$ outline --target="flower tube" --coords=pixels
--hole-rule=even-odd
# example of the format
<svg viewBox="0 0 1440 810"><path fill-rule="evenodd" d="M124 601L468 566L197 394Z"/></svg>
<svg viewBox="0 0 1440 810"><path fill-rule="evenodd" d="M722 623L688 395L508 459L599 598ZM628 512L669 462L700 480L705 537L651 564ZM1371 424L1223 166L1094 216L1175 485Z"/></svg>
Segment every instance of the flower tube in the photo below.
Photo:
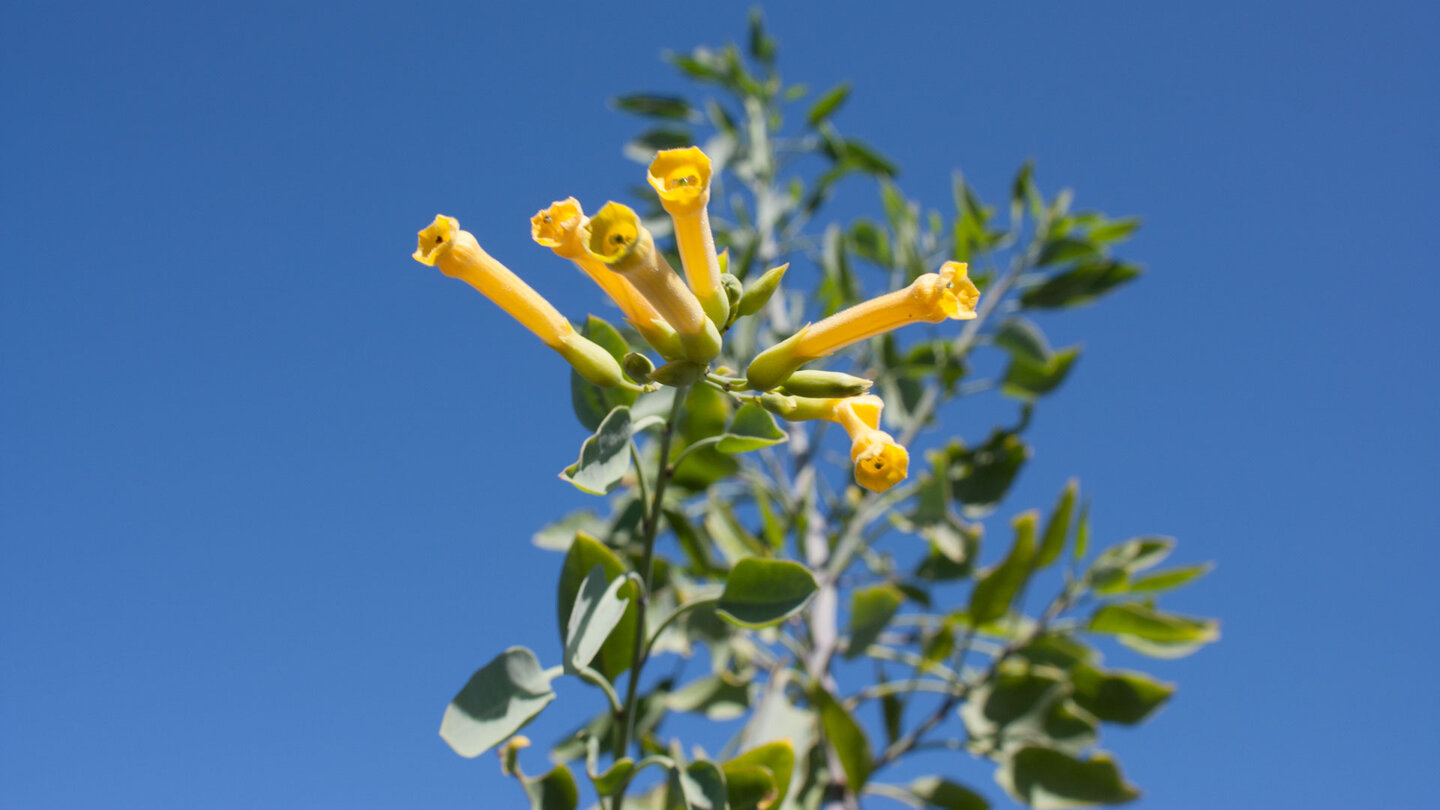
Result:
<svg viewBox="0 0 1440 810"><path fill-rule="evenodd" d="M817 323L807 325L790 337L759 354L747 368L747 379L752 390L769 390L779 385L805 363L831 354L849 345L911 323L938 323L946 319L966 320L974 318L979 292L967 275L967 264L947 261L939 272L922 275L906 288L882 295L839 312Z"/></svg>
<svg viewBox="0 0 1440 810"><path fill-rule="evenodd" d="M852 441L851 456L857 484L874 492L883 492L906 478L908 471L908 451L889 434L879 429L879 420L884 403L878 396L868 395L840 398L819 398L783 395L771 392L760 397L763 407L791 421L822 419L837 422L845 428Z"/></svg>
<svg viewBox="0 0 1440 810"><path fill-rule="evenodd" d="M697 363L707 363L720 353L721 342L718 330L705 314L696 298L655 247L653 237L632 209L616 202L609 202L582 227L582 240L589 255L626 278L678 334L685 358Z"/></svg>
<svg viewBox="0 0 1440 810"><path fill-rule="evenodd" d="M707 210L710 197L711 161L699 147L659 151L647 173L647 179L660 196L662 204L673 220L678 248L688 283L709 318L720 328L728 322L729 302L721 282L721 273Z"/></svg>
<svg viewBox="0 0 1440 810"><path fill-rule="evenodd" d="M499 306L566 359L586 379L603 386L618 386L638 391L643 389L625 379L618 363L604 348L580 335L551 304L511 271L484 251L471 233L460 229L456 219L438 214L433 223L418 233L418 245L413 258L425 265L437 267L446 275L465 281Z"/></svg>
<svg viewBox="0 0 1440 810"><path fill-rule="evenodd" d="M586 252L580 235L587 220L579 203L574 197L555 202L532 217L532 238L540 245L551 248L556 255L571 261L591 278L617 304L628 321L652 347L668 360L682 357L682 350L677 333L625 277L611 270Z"/></svg>

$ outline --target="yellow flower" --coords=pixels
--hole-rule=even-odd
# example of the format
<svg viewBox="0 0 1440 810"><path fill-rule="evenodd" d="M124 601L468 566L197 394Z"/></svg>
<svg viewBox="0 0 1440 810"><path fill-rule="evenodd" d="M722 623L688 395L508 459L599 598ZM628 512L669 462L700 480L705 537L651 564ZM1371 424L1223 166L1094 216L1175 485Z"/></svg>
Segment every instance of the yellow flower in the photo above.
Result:
<svg viewBox="0 0 1440 810"><path fill-rule="evenodd" d="M551 248L556 255L571 261L584 272L614 300L628 320L648 343L667 359L677 359L683 354L677 333L625 277L611 270L586 252L580 235L587 220L579 203L574 197L555 202L532 217L532 238L540 245Z"/></svg>
<svg viewBox="0 0 1440 810"><path fill-rule="evenodd" d="M619 203L609 202L581 228L583 245L590 256L624 276L677 332L686 358L698 363L707 363L720 352L721 342L717 327L707 317L696 298L655 247L653 238L633 210Z"/></svg>
<svg viewBox="0 0 1440 810"><path fill-rule="evenodd" d="M437 267L446 275L465 281L499 306L571 363L582 376L599 385L642 390L625 379L618 363L604 348L580 335L573 327L551 304L506 267L483 250L471 233L460 229L456 219L438 214L433 223L418 233L418 246L412 257L425 265Z"/></svg>
<svg viewBox="0 0 1440 810"><path fill-rule="evenodd" d="M831 354L849 345L911 323L938 323L948 318L962 320L974 318L979 292L967 275L967 264L947 261L938 273L925 273L906 288L877 297L844 310L821 321L804 327L792 336L759 354L747 368L747 378L751 389L768 390L780 384L805 363Z"/></svg>
<svg viewBox="0 0 1440 810"><path fill-rule="evenodd" d="M879 417L883 404L878 397L869 395L842 400L835 406L835 418L846 430L852 441L851 455L857 484L874 492L884 492L907 477L909 454L890 434L878 429Z"/></svg>
<svg viewBox="0 0 1440 810"><path fill-rule="evenodd" d="M687 280L709 318L719 327L727 324L729 303L720 279L720 269L707 209L710 196L711 161L698 147L660 151L648 169L647 179L660 196L663 207L672 217L679 251Z"/></svg>
<svg viewBox="0 0 1440 810"><path fill-rule="evenodd" d="M840 398L818 398L784 395L772 392L761 396L761 404L767 409L791 421L822 419L837 422L845 428L852 441L851 455L857 482L864 488L877 492L883 492L907 477L909 453L889 434L879 429L879 422L884 403L878 396L868 395Z"/></svg>

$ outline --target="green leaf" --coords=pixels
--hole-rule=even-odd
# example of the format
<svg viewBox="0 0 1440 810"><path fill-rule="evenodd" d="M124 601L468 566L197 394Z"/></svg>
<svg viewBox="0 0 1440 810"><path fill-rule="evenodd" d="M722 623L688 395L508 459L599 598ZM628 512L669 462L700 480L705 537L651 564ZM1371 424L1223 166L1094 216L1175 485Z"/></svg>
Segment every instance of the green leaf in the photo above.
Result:
<svg viewBox="0 0 1440 810"><path fill-rule="evenodd" d="M1098 737L1096 722L1068 699L1064 673L1056 669L1012 662L997 671L994 677L973 689L960 712L975 751L993 756L1027 744L1042 742L1070 751L1077 752L1094 743Z"/></svg>
<svg viewBox="0 0 1440 810"><path fill-rule="evenodd" d="M636 401L637 393L614 387L603 388L586 380L572 369L570 382L573 409L582 425L592 432L598 429L601 423L614 407L621 405L629 406ZM590 315L582 330L582 335L600 345L620 363L630 349L623 336L606 321L596 316Z"/></svg>
<svg viewBox="0 0 1440 810"><path fill-rule="evenodd" d="M1136 579L1128 583L1125 590L1129 593L1161 592L1182 586L1208 573L1214 566L1209 563L1201 563L1161 571Z"/></svg>
<svg viewBox="0 0 1440 810"><path fill-rule="evenodd" d="M748 806L733 791L732 772L738 778L742 772L754 768L762 768L772 776L775 793L774 798L766 804L755 803L757 810L781 807L788 794L796 759L794 747L789 740L780 740L756 747L727 762L723 766L728 784L732 785L731 810L750 810ZM753 776L748 781L753 781Z"/></svg>
<svg viewBox="0 0 1440 810"><path fill-rule="evenodd" d="M1078 482L1072 478L1066 485L1046 522L1039 553L1035 565L1037 569L1047 567L1058 559L1068 536L1078 490Z"/></svg>
<svg viewBox="0 0 1440 810"><path fill-rule="evenodd" d="M1219 639L1219 626L1216 620L1184 616L1162 612L1147 605L1132 603L1103 605L1092 616L1087 628L1093 632L1132 636L1142 640L1164 644L1186 644L1211 642Z"/></svg>
<svg viewBox="0 0 1440 810"><path fill-rule="evenodd" d="M1063 237L1047 240L1041 250L1035 265L1041 267L1065 263L1079 259L1093 257L1099 252L1098 246L1088 240L1071 237Z"/></svg>
<svg viewBox="0 0 1440 810"><path fill-rule="evenodd" d="M565 641L564 664L567 672L574 673L588 666L625 615L630 600L619 596L620 590L628 585L628 579L618 577L608 584L603 564L597 563L585 578L575 600L569 619Z"/></svg>
<svg viewBox="0 0 1440 810"><path fill-rule="evenodd" d="M1040 328L1030 320L1020 316L1014 316L1004 321L998 328L993 340L994 344L1010 353L1013 358L1026 358L1036 363L1046 363L1052 354L1052 350Z"/></svg>
<svg viewBox="0 0 1440 810"><path fill-rule="evenodd" d="M748 18L748 49L750 54L757 62L767 66L772 65L775 59L777 48L775 40L766 32L763 21L763 15L758 8L751 8Z"/></svg>
<svg viewBox="0 0 1440 810"><path fill-rule="evenodd" d="M628 158L648 165L654 158L657 152L668 149L686 148L693 145L692 135L687 130L663 127L647 131L626 144L621 152Z"/></svg>
<svg viewBox="0 0 1440 810"><path fill-rule="evenodd" d="M888 232L869 219L861 218L851 226L849 241L857 255L882 268L891 268L893 261Z"/></svg>
<svg viewBox="0 0 1440 810"><path fill-rule="evenodd" d="M568 551L578 531L597 535L606 529L605 523L590 510L578 510L543 527L532 536L532 544L539 548L557 551Z"/></svg>
<svg viewBox="0 0 1440 810"><path fill-rule="evenodd" d="M892 745L900 739L902 733L905 704L898 695L892 694L882 696L882 712L887 741L887 747Z"/></svg>
<svg viewBox="0 0 1440 810"><path fill-rule="evenodd" d="M590 773L589 775L597 793L602 796L614 795L628 780L635 770L635 763L632 758L626 757L614 762L611 767L602 773Z"/></svg>
<svg viewBox="0 0 1440 810"><path fill-rule="evenodd" d="M878 176L893 177L897 175L899 171L895 164L868 145L856 139L848 138L843 141L842 161L847 164L867 173Z"/></svg>
<svg viewBox="0 0 1440 810"><path fill-rule="evenodd" d="M666 708L672 711L702 713L711 721L722 722L743 716L750 709L750 681L723 673L699 679L668 695L665 700Z"/></svg>
<svg viewBox="0 0 1440 810"><path fill-rule="evenodd" d="M1139 792L1123 778L1116 763L1105 753L1097 752L1086 761L1057 750L1038 746L1029 746L1018 750L1011 755L997 775L997 781L1015 798L1038 810L1079 807L1101 804L1119 804L1139 797Z"/></svg>
<svg viewBox="0 0 1440 810"><path fill-rule="evenodd" d="M966 787L937 776L927 776L914 780L908 787L909 791L928 806L937 810L987 810L990 806L989 802L980 795Z"/></svg>
<svg viewBox="0 0 1440 810"><path fill-rule="evenodd" d="M583 584L595 567L599 566L604 572L607 582L622 580L627 568L617 555L593 537L580 532L572 544L563 563L557 588L557 610L560 638L563 646L567 638L570 618ZM599 661L594 667L612 681L630 667L638 609L633 600L627 607L621 622L611 633L609 639L600 647Z"/></svg>
<svg viewBox="0 0 1440 810"><path fill-rule="evenodd" d="M623 95L612 100L613 105L617 110L647 117L682 121L697 122L701 120L698 112L683 97L646 94Z"/></svg>
<svg viewBox="0 0 1440 810"><path fill-rule="evenodd" d="M473 758L507 739L533 719L556 696L533 651L518 646L510 648L475 673L446 708L439 734L462 757Z"/></svg>
<svg viewBox="0 0 1440 810"><path fill-rule="evenodd" d="M871 749L863 731L851 715L822 687L815 685L811 691L811 701L818 709L825 738L837 755L846 778L846 784L851 792L858 794L868 779L873 766Z"/></svg>
<svg viewBox="0 0 1440 810"><path fill-rule="evenodd" d="M851 659L859 655L878 638L904 601L904 594L892 584L886 583L857 589L853 593L850 620L850 641L844 657Z"/></svg>
<svg viewBox="0 0 1440 810"><path fill-rule="evenodd" d="M1104 243L1111 243L1126 240L1140 227L1142 221L1138 218L1125 218L1114 220L1109 220L1093 228L1089 232L1090 238L1097 242Z"/></svg>
<svg viewBox="0 0 1440 810"><path fill-rule="evenodd" d="M1055 390L1067 377L1080 352L1079 346L1056 351L1045 362L1038 362L1026 356L1014 355L1002 381L1002 393L1027 402L1033 402L1039 397Z"/></svg>
<svg viewBox="0 0 1440 810"><path fill-rule="evenodd" d="M738 408L729 426L717 446L720 451L726 453L745 452L785 442L788 438L786 433L780 429L772 415L756 402L746 402Z"/></svg>
<svg viewBox="0 0 1440 810"><path fill-rule="evenodd" d="M976 626L987 624L1003 617L1009 612L1011 604L1032 572L1036 555L1035 534L1038 517L1035 511L1022 514L1012 522L1016 535L1015 542L1005 560L985 573L973 588L969 604L970 621Z"/></svg>
<svg viewBox="0 0 1440 810"><path fill-rule="evenodd" d="M728 577L716 611L722 619L741 627L760 628L775 625L801 610L819 589L813 574L804 566L794 561L753 558L738 560Z"/></svg>
<svg viewBox="0 0 1440 810"><path fill-rule="evenodd" d="M769 768L760 765L744 766L734 766L726 763L724 770L729 810L764 810L778 805L775 799L778 793L774 775Z"/></svg>
<svg viewBox="0 0 1440 810"><path fill-rule="evenodd" d="M952 493L963 505L962 513L969 519L986 516L1003 498L1029 455L1029 450L1021 438L1012 432L995 430L984 444L966 453L951 467Z"/></svg>
<svg viewBox="0 0 1440 810"><path fill-rule="evenodd" d="M631 433L630 410L624 406L616 406L605 419L594 434L583 442L579 459L559 474L561 478L571 483L577 488L590 494L601 495L607 494L617 486L630 467L631 459L629 448Z"/></svg>
<svg viewBox="0 0 1440 810"><path fill-rule="evenodd" d="M1099 555L1091 566L1090 575L1096 590L1102 593L1120 592L1125 589L1130 577L1163 561L1173 550L1175 543L1174 539L1162 537L1140 537L1128 540L1108 548Z"/></svg>
<svg viewBox="0 0 1440 810"><path fill-rule="evenodd" d="M542 777L524 780L523 786L530 803L532 810L574 810L578 806L579 792L575 780L566 766L561 763Z"/></svg>
<svg viewBox="0 0 1440 810"><path fill-rule="evenodd" d="M679 437L683 442L676 441L670 460L672 461L691 444L723 433L730 413L725 395L709 385L696 385L691 388L681 412ZM736 471L739 465L735 459L710 446L692 453L676 471L671 483L693 490L701 490Z"/></svg>
<svg viewBox="0 0 1440 810"><path fill-rule="evenodd" d="M1137 266L1114 261L1102 261L1083 264L1052 277L1042 284L1024 291L1020 297L1022 306L1030 308L1060 308L1077 306L1091 302L1110 290L1139 276L1142 271Z"/></svg>
<svg viewBox="0 0 1440 810"><path fill-rule="evenodd" d="M768 550L763 543L741 525L728 504L712 497L704 525L708 534L727 561L732 565L746 558L757 556L765 556Z"/></svg>
<svg viewBox="0 0 1440 810"><path fill-rule="evenodd" d="M1090 502L1088 498L1082 505L1077 523L1076 542L1073 555L1076 560L1082 559L1087 552L1090 538Z"/></svg>
<svg viewBox="0 0 1440 810"><path fill-rule="evenodd" d="M1141 722L1170 698L1175 690L1174 685L1158 681L1143 673L1126 671L1103 671L1081 663L1070 672L1073 688L1073 701L1101 721L1132 725Z"/></svg>
<svg viewBox="0 0 1440 810"><path fill-rule="evenodd" d="M691 763L683 770L671 770L672 786L683 799L686 810L726 810L726 787L723 773L715 763L702 760Z"/></svg>
<svg viewBox="0 0 1440 810"><path fill-rule="evenodd" d="M847 100L851 87L849 82L844 82L829 90L816 101L807 114L807 124L811 127L815 127L827 119Z"/></svg>

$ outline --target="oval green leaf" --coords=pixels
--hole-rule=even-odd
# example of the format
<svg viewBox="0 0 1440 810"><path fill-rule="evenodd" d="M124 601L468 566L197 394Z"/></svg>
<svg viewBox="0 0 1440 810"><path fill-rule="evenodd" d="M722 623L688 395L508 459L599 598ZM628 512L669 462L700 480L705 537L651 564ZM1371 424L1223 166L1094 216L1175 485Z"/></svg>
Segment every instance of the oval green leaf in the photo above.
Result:
<svg viewBox="0 0 1440 810"><path fill-rule="evenodd" d="M459 755L469 758L476 757L513 735L538 714L556 696L533 651L519 646L510 648L475 673L447 707L441 724L440 735Z"/></svg>
<svg viewBox="0 0 1440 810"><path fill-rule="evenodd" d="M794 561L747 558L737 562L728 577L717 607L717 614L730 623L749 628L761 628L775 625L801 610L819 589L813 574L804 566Z"/></svg>

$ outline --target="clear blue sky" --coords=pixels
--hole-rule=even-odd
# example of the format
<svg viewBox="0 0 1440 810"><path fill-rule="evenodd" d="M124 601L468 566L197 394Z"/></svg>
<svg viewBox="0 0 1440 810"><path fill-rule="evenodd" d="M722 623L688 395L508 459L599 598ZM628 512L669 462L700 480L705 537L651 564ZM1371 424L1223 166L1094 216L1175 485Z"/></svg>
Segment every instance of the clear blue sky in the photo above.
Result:
<svg viewBox="0 0 1440 810"><path fill-rule="evenodd" d="M535 527L586 499L554 478L581 441L558 360L473 292L412 262L413 234L438 211L454 215L573 317L597 306L597 293L529 242L527 216L556 197L623 198L642 175L619 151L638 123L605 107L617 91L683 88L658 53L742 36L743 5L367 4L33 4L9 1L0 12L0 764L0 808L476 807L523 802L490 759L460 760L435 736L442 707L471 671L507 645L526 642L556 660L552 591L560 559L528 543ZM1103 3L996 9L934 4L776 4L768 13L791 78L821 88L848 78L856 89L838 122L897 158L906 192L945 206L952 168L996 199L1023 158L1037 158L1042 187L1075 186L1080 204L1148 220L1125 254L1147 264L1145 279L1098 307L1045 321L1056 343L1085 342L1084 360L1032 429L1037 452L1007 511L1048 503L1071 474L1095 497L1097 540L1154 532L1178 535L1181 560L1217 559L1218 571L1173 599L1174 608L1224 618L1224 641L1195 657L1153 667L1182 690L1149 728L1106 738L1147 793L1139 808L1430 806L1437 692L1424 684L1435 668L1436 501L1440 494L1435 265L1440 17L1429 3ZM596 707L594 695L569 685L531 736L547 741ZM953 772L994 794L988 766L957 755ZM945 424L973 440L989 429L955 412Z"/></svg>

